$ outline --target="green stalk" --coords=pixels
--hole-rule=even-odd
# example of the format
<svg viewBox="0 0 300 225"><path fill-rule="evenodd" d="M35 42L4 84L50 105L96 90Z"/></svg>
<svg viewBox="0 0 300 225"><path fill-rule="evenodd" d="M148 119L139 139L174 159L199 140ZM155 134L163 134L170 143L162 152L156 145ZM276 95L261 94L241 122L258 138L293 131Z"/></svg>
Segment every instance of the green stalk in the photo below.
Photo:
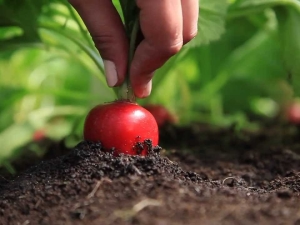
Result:
<svg viewBox="0 0 300 225"><path fill-rule="evenodd" d="M118 90L118 98L121 100L125 100L133 102L137 101L136 100L130 81L130 66L132 62L136 48L137 42L137 38L139 31L140 27L139 20L139 10L134 0L119 0L121 6L124 19L124 27L126 31L127 36L129 40L129 50L127 70L126 76L124 81L120 88Z"/></svg>
<svg viewBox="0 0 300 225"><path fill-rule="evenodd" d="M119 95L120 96L118 96L120 100L127 100L133 102L137 101L136 100L130 81L130 66L134 56L136 45L137 37L139 29L139 19L138 16L134 23L130 36L129 56L128 61L128 67L126 76L124 81L120 88Z"/></svg>
<svg viewBox="0 0 300 225"><path fill-rule="evenodd" d="M89 36L87 30L84 29L84 26L82 26L81 22L78 18L74 12L74 11L70 4L68 2L66 5L68 9L71 16L77 24L81 33L86 40L89 45L90 45L93 49L94 45L92 41L90 37L89 39Z"/></svg>
<svg viewBox="0 0 300 225"><path fill-rule="evenodd" d="M45 25L40 25L40 27L39 28L47 30L58 34L70 40L76 44L84 52L92 59L102 74L102 75L104 74L103 63L101 59L96 52L84 43L72 35L68 34L68 33L56 28L57 27ZM97 74L101 81L103 78L103 76Z"/></svg>

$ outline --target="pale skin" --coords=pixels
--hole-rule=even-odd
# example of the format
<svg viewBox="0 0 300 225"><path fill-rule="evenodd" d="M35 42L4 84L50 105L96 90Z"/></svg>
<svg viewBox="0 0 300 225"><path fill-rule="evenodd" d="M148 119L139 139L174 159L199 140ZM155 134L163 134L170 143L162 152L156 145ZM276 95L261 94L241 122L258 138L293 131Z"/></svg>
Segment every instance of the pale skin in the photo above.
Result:
<svg viewBox="0 0 300 225"><path fill-rule="evenodd" d="M136 0L136 3L140 10L140 25L144 38L137 48L129 69L131 85L136 96L140 98L144 98L150 95L152 86L152 79L154 72L166 62L170 57L179 52L183 45L187 43L197 35L197 26L199 7L199 0ZM112 0L68 0L77 11L85 23L104 62L106 79L109 86L113 87L122 84L126 75L127 69L129 43L125 33L125 29L117 12L112 3Z"/></svg>

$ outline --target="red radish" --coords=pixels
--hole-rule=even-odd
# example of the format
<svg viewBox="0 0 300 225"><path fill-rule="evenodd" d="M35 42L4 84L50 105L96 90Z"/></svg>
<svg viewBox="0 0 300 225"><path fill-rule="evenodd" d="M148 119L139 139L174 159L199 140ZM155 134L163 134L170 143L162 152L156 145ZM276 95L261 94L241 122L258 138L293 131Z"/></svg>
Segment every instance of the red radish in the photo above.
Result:
<svg viewBox="0 0 300 225"><path fill-rule="evenodd" d="M288 108L287 112L287 116L289 121L294 124L298 124L299 126L300 122L300 102L293 102Z"/></svg>
<svg viewBox="0 0 300 225"><path fill-rule="evenodd" d="M37 142L42 140L46 138L46 135L44 130L43 129L39 129L35 131L34 132L32 137L33 141Z"/></svg>
<svg viewBox="0 0 300 225"><path fill-rule="evenodd" d="M144 106L144 108L148 110L154 117L155 118L158 125L160 127L166 124L166 123L170 123L172 124L177 122L177 118L168 111L164 106L157 104L149 104Z"/></svg>
<svg viewBox="0 0 300 225"><path fill-rule="evenodd" d="M158 127L155 119L150 112L137 104L127 101L121 100L97 106L90 111L86 119L84 127L84 139L91 141L100 141L105 150L114 149L116 155L122 153L132 155L147 155L147 146L143 145L143 142L149 138L154 146L158 144Z"/></svg>

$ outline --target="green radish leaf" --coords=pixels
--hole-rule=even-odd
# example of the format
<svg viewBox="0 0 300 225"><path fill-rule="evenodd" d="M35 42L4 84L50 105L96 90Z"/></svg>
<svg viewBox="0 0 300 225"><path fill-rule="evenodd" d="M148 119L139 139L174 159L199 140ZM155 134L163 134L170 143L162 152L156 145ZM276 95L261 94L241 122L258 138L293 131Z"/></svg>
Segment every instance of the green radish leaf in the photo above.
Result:
<svg viewBox="0 0 300 225"><path fill-rule="evenodd" d="M29 92L24 88L22 87L14 87L4 86L0 85L1 92L0 99L0 108L3 109L4 109L15 102L16 101L17 101L21 98L26 94Z"/></svg>
<svg viewBox="0 0 300 225"><path fill-rule="evenodd" d="M291 81L294 88L294 91L297 96L300 96L300 50L300 12L295 10L294 8L281 8L276 9L279 25L279 34L281 41L282 52L287 73L291 76Z"/></svg>
<svg viewBox="0 0 300 225"><path fill-rule="evenodd" d="M120 5L121 5L124 18L125 26L127 34L130 38L133 27L135 22L138 17L139 9L138 9L136 4L135 1L129 0L120 0Z"/></svg>
<svg viewBox="0 0 300 225"><path fill-rule="evenodd" d="M237 0L235 3L230 6L229 11L229 16L232 17L244 16L248 14L255 13L256 13L265 9L280 5L285 6L291 6L300 11L300 1L298 0Z"/></svg>
<svg viewBox="0 0 300 225"><path fill-rule="evenodd" d="M198 34L194 39L189 45L194 47L197 46L210 43L212 41L218 40L225 31L225 21L228 5L227 1L225 0L200 0L199 18L198 25Z"/></svg>
<svg viewBox="0 0 300 225"><path fill-rule="evenodd" d="M120 1L118 0L112 0L113 4L121 18L121 19L124 24L124 17Z"/></svg>
<svg viewBox="0 0 300 225"><path fill-rule="evenodd" d="M1 51L6 50L17 50L21 48L22 47L37 47L42 48L43 46L43 44L39 41L33 40L29 40L24 36L19 36L21 37L17 37L11 38L7 40L1 40L0 38L0 49Z"/></svg>
<svg viewBox="0 0 300 225"><path fill-rule="evenodd" d="M1 132L0 135L0 141L1 145L0 152L0 166L6 158L9 157L19 148L30 142L32 139L32 135L34 131L33 127L31 126L27 123L22 123L24 124L14 124L9 127Z"/></svg>
<svg viewBox="0 0 300 225"><path fill-rule="evenodd" d="M237 0L233 5L232 3L232 8L238 8L263 7L272 7L276 5L298 5L300 4L299 0Z"/></svg>
<svg viewBox="0 0 300 225"><path fill-rule="evenodd" d="M23 38L29 40L39 40L37 29L38 25L38 18L42 10L43 5L49 1L47 0L41 0L37 1L33 0L23 0L21 4L19 0L4 0L1 5L0 10L0 27L19 26L23 31Z"/></svg>

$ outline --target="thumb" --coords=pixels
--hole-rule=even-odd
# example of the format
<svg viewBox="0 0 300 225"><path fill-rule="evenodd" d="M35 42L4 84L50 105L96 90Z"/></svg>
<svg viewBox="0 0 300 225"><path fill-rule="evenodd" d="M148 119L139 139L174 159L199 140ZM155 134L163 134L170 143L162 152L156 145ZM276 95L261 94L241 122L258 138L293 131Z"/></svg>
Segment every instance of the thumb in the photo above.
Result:
<svg viewBox="0 0 300 225"><path fill-rule="evenodd" d="M121 20L111 0L91 0L87 1L79 0L69 0L69 1L79 14L83 20L87 27L94 41L95 45L103 59L106 78L107 82L109 86L117 86L123 82L126 72L127 68L128 48L128 42L124 28Z"/></svg>

